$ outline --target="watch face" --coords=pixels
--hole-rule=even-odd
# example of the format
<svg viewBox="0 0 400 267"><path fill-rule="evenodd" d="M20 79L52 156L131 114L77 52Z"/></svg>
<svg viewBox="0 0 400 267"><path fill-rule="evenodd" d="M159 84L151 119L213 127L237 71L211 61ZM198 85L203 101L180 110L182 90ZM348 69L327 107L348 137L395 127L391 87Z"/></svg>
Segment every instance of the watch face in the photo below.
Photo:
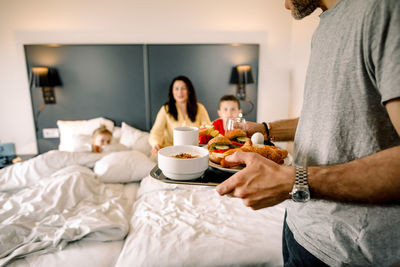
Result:
<svg viewBox="0 0 400 267"><path fill-rule="evenodd" d="M310 195L308 191L299 189L292 193L292 199L297 202L306 202L310 199Z"/></svg>

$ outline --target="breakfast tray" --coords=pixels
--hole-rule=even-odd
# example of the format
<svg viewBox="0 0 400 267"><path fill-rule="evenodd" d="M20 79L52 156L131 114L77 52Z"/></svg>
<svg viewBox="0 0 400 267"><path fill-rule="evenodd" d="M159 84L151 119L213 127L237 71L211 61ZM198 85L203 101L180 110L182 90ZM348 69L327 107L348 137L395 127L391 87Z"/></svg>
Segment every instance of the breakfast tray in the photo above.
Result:
<svg viewBox="0 0 400 267"><path fill-rule="evenodd" d="M235 173L233 173L227 172L210 167L206 170L202 176L196 179L190 180L175 180L167 178L158 167L158 165L157 165L150 171L150 176L158 180L166 183L181 184L199 185L208 186L215 186L221 183Z"/></svg>

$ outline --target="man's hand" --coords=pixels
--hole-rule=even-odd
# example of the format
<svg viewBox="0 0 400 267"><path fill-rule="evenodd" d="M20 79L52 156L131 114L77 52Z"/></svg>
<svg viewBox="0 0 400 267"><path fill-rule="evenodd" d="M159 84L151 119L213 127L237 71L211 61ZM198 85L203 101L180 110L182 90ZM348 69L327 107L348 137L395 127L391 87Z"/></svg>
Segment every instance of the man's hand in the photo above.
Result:
<svg viewBox="0 0 400 267"><path fill-rule="evenodd" d="M233 162L239 162L247 165L246 167L232 176L221 184L217 186L216 190L221 195L229 194L230 196L242 198L245 205L250 207L253 209L259 209L275 205L289 198L289 193L294 185L295 177L295 167L283 166L277 164L267 159L256 153L246 152L239 151L232 155L225 158L225 160Z"/></svg>

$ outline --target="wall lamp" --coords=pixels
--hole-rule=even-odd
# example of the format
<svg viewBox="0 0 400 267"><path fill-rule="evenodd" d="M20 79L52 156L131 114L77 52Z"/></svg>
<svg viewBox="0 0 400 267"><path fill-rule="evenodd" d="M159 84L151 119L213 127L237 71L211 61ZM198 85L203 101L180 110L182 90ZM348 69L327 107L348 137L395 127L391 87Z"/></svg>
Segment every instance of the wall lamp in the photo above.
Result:
<svg viewBox="0 0 400 267"><path fill-rule="evenodd" d="M36 134L38 134L38 124L39 116L47 104L55 104L56 100L54 87L62 85L60 78L56 69L52 68L44 67L32 67L31 74L30 87L33 88L41 87L43 96L44 102L40 107L34 117Z"/></svg>
<svg viewBox="0 0 400 267"><path fill-rule="evenodd" d="M250 65L238 65L234 67L233 66L232 70L230 82L231 84L235 84L237 85L237 89L236 96L241 100L245 100L246 98L246 84L250 84L254 83L254 81Z"/></svg>
<svg viewBox="0 0 400 267"><path fill-rule="evenodd" d="M44 104L55 104L56 102L55 92L54 87L62 85L60 78L56 69L52 68L44 67L32 67L31 78L31 87L41 87L44 101Z"/></svg>
<svg viewBox="0 0 400 267"><path fill-rule="evenodd" d="M250 65L237 65L232 68L232 70L230 80L230 84L236 84L237 86L236 97L240 100L250 103L251 106L249 110L242 115L244 115L249 114L254 108L254 104L247 98L246 91L246 85L254 83L254 81Z"/></svg>

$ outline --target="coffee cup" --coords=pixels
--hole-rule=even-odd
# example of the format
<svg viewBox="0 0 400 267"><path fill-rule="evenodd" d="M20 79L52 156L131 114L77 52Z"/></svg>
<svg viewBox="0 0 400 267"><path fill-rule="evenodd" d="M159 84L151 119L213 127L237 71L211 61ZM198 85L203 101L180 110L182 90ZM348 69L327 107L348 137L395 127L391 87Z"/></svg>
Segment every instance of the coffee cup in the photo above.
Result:
<svg viewBox="0 0 400 267"><path fill-rule="evenodd" d="M176 145L193 145L198 146L199 138L199 129L196 127L184 126L182 127L178 127L174 128L173 133L173 144Z"/></svg>

